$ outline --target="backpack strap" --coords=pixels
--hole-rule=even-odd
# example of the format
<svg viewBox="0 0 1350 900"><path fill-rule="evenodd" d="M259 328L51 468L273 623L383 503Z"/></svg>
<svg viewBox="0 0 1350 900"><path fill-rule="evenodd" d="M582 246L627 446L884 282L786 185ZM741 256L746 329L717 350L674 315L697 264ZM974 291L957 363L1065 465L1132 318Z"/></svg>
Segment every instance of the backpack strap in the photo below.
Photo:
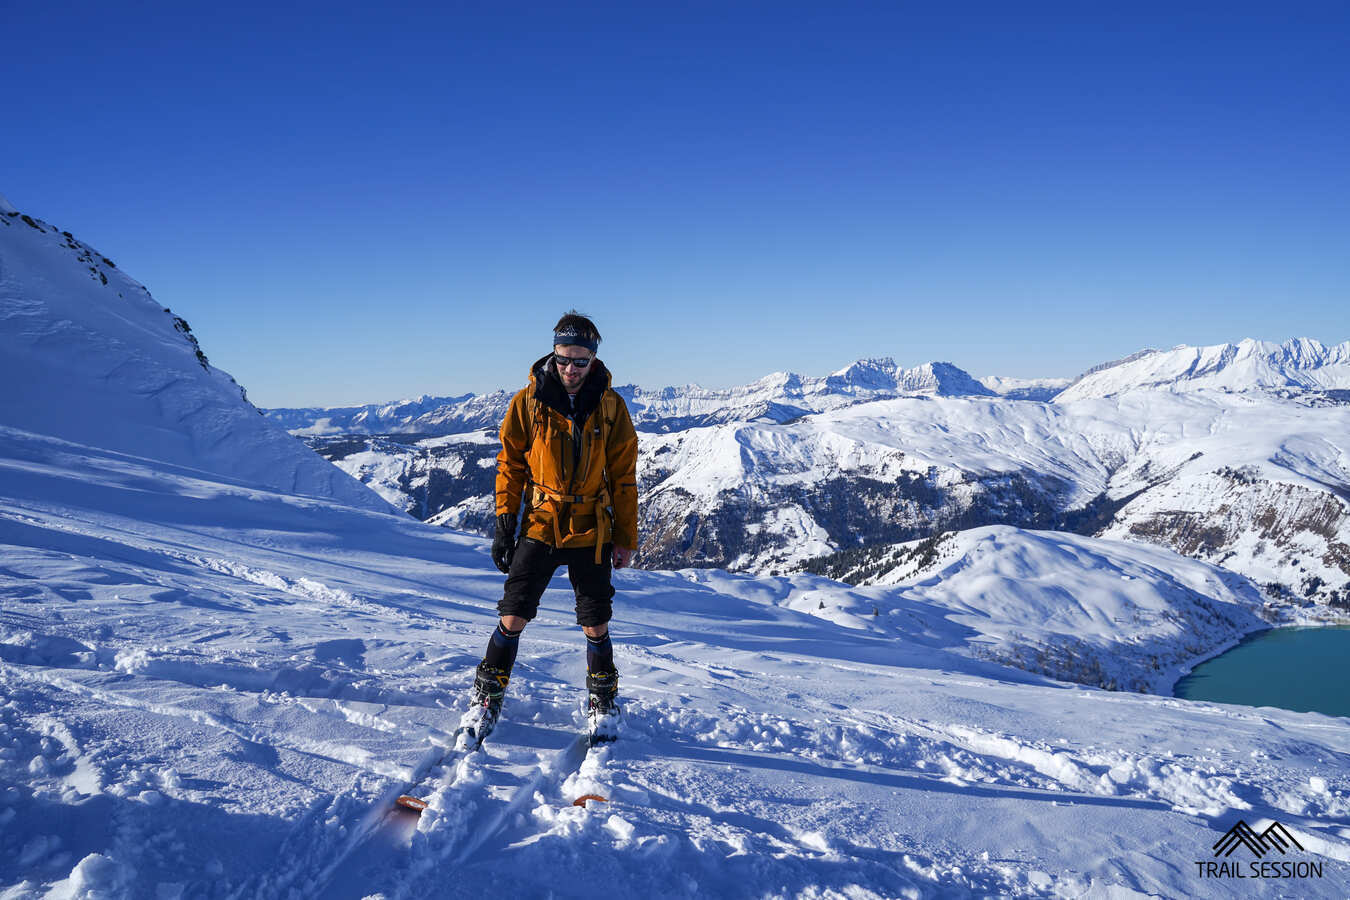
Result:
<svg viewBox="0 0 1350 900"><path fill-rule="evenodd" d="M617 394L607 388L602 398L601 409L601 444L605 454L605 463L603 475L607 485L609 481L608 462L608 441L609 431L617 417Z"/></svg>
<svg viewBox="0 0 1350 900"><path fill-rule="evenodd" d="M527 426L526 430L527 436L526 454L527 459L539 427L537 424L542 414L542 404L530 393L526 401L530 410L526 420ZM525 482L522 487L522 505L520 520L523 528L534 505L533 501L535 484L532 473L527 466Z"/></svg>

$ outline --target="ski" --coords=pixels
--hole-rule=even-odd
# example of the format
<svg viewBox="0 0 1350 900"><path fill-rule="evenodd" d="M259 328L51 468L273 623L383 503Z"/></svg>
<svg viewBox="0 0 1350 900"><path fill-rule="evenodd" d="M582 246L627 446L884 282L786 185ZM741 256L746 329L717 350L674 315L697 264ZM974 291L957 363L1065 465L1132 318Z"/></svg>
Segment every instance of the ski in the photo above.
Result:
<svg viewBox="0 0 1350 900"><path fill-rule="evenodd" d="M470 747L461 747L459 739L463 729L455 732L455 740L427 770L425 774L405 787L404 791L395 800L396 805L419 814L428 807L427 801L417 796L423 784L435 773L443 769L447 763L455 761L473 751L482 748L482 739L478 740Z"/></svg>
<svg viewBox="0 0 1350 900"><path fill-rule="evenodd" d="M430 803L421 796L447 767L482 749L497 720L497 711L475 707L462 717L447 746L431 746L415 768L411 780L399 788L384 793L364 817L354 825L342 849L316 881L325 888L328 884L346 877L359 877L358 873L373 860L387 854L394 845L404 843L414 828L413 824Z"/></svg>
<svg viewBox="0 0 1350 900"><path fill-rule="evenodd" d="M427 801L418 796L419 789L432 774L442 769L448 762L455 761L481 749L485 741L495 728L500 710L484 705L472 709L461 718L460 724L454 733L450 745L433 765L426 769L423 775L410 784L395 800L395 805L419 814L428 807Z"/></svg>
<svg viewBox="0 0 1350 900"><path fill-rule="evenodd" d="M598 794L592 793L583 794L572 802L571 806L586 808L588 802L608 802L608 798Z"/></svg>
<svg viewBox="0 0 1350 900"><path fill-rule="evenodd" d="M583 734L585 754L572 774L584 776L578 784L569 779L562 784L564 801L575 807L588 808L588 804L609 802L609 791L605 786L605 779L601 775L607 766L610 755L608 748L618 741L621 719L618 705L611 703L606 712L600 712L592 705L587 711L587 726ZM569 797L568 788L573 791Z"/></svg>

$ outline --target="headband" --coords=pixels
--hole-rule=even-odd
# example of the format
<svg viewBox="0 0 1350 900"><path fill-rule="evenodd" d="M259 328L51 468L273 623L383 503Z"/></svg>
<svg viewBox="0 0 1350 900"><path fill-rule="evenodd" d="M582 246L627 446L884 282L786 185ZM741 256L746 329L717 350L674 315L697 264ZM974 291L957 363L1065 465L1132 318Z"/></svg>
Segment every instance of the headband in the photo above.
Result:
<svg viewBox="0 0 1350 900"><path fill-rule="evenodd" d="M582 347L589 350L593 353L597 352L599 343L597 339L585 337L580 332L573 328L567 328L553 334L552 344L564 346L573 345Z"/></svg>

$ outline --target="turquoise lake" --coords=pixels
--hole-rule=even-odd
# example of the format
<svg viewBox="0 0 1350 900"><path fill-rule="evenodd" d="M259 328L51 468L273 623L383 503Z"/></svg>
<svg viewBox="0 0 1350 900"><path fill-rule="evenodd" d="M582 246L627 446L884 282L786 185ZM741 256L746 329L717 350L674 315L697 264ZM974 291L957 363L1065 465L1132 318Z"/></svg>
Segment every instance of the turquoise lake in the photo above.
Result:
<svg viewBox="0 0 1350 900"><path fill-rule="evenodd" d="M1350 696L1345 679L1350 663L1350 626L1276 628L1261 632L1218 657L1200 665L1176 684L1174 695L1181 698L1257 706L1269 706L1298 711L1315 711L1330 715L1350 717Z"/></svg>

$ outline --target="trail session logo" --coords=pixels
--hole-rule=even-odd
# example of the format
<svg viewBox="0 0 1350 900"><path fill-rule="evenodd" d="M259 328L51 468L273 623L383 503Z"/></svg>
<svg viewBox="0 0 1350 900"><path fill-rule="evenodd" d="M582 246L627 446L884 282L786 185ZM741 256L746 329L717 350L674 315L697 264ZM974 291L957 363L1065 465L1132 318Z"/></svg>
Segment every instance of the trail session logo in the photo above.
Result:
<svg viewBox="0 0 1350 900"><path fill-rule="evenodd" d="M1306 850L1290 830L1275 820L1260 834L1243 820L1239 821L1212 846L1214 859L1196 862L1200 878L1322 878L1324 864L1319 860L1302 860L1280 859L1296 851L1302 852ZM1245 848L1253 858L1248 860L1245 869L1237 860L1229 861L1229 857L1241 848Z"/></svg>
<svg viewBox="0 0 1350 900"><path fill-rule="evenodd" d="M1278 822L1273 822L1260 836L1243 820L1239 820L1214 846L1214 856L1229 856L1240 846L1246 846L1256 858L1260 859L1273 850L1284 854L1291 845L1300 850L1304 849L1287 829Z"/></svg>

